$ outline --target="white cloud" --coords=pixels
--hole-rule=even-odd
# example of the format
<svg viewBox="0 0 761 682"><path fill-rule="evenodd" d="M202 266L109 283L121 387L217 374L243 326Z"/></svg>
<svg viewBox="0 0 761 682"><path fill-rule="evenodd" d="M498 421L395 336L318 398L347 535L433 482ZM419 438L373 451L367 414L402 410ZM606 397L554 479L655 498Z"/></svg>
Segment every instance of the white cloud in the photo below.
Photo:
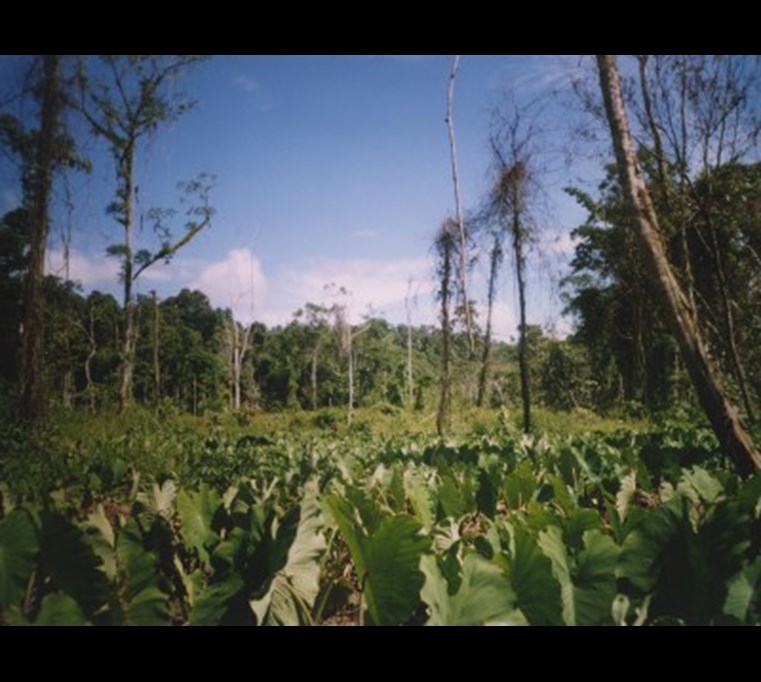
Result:
<svg viewBox="0 0 761 682"><path fill-rule="evenodd" d="M259 90L260 86L258 82L252 78L243 74L238 74L234 79L234 83L246 92L251 92Z"/></svg>
<svg viewBox="0 0 761 682"><path fill-rule="evenodd" d="M100 258L95 258L71 248L69 256L69 278L74 281L78 281L85 287L114 283L119 277L119 264L117 259L104 256ZM66 275L66 267L63 249L59 248L48 249L46 260L46 273L62 277Z"/></svg>
<svg viewBox="0 0 761 682"><path fill-rule="evenodd" d="M546 243L549 251L556 254L563 255L572 254L580 240L576 237L573 236L569 230L564 232L559 232L548 239Z"/></svg>
<svg viewBox="0 0 761 682"><path fill-rule="evenodd" d="M206 265L188 285L192 289L199 289L205 293L214 307L231 308L237 320L247 325L252 319L261 319L259 312L268 295L269 285L260 262L249 248L231 250L224 260Z"/></svg>
<svg viewBox="0 0 761 682"><path fill-rule="evenodd" d="M336 301L325 289L326 285L334 284L337 288L344 287L350 294L345 302L349 306L351 320L356 323L371 308L375 314L381 314L403 302L406 295L410 276L415 280L417 294L422 298L431 293L435 286L431 278L431 266L426 258L384 261L372 259L356 259L348 260L324 259L307 268L287 270L284 274L284 284L290 298L297 308L307 302L322 302L328 305Z"/></svg>

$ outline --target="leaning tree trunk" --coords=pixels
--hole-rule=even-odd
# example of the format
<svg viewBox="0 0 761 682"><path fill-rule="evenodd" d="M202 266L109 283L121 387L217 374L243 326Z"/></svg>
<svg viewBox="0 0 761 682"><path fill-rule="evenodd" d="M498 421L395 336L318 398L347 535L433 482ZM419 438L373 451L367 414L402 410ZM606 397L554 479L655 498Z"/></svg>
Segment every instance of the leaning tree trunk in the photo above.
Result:
<svg viewBox="0 0 761 682"><path fill-rule="evenodd" d="M736 409L725 396L718 372L708 353L699 329L696 311L691 308L669 264L652 202L634 150L622 97L620 82L614 55L597 55L601 88L615 152L621 183L632 209L636 233L646 266L651 276L654 290L666 313L666 320L679 345L681 353L703 410L708 418L724 452L730 457L740 473L746 476L761 469L761 456L739 420Z"/></svg>
<svg viewBox="0 0 761 682"><path fill-rule="evenodd" d="M33 183L31 209L31 239L29 267L25 297L22 343L22 369L19 402L19 415L22 419L33 420L42 416L45 411L45 400L43 383L44 369L44 317L45 307L43 286L45 251L48 229L48 216L55 156L56 131L61 103L59 88L60 64L60 55L43 55L43 68L41 120Z"/></svg>

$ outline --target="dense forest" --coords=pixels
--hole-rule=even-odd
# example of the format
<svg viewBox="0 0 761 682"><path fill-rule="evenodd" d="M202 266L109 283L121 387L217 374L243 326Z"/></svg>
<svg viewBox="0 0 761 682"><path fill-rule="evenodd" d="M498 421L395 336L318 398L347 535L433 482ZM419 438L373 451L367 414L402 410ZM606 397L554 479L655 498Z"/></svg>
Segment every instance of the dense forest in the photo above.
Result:
<svg viewBox="0 0 761 682"><path fill-rule="evenodd" d="M415 324L406 298L406 324L369 314L357 323L339 294L327 305L320 290L283 324L242 323L231 308L214 307L205 292L185 287L168 296L135 285L142 273L174 258L214 222L213 181L205 174L182 184L182 209L138 212L137 156L145 139L193 110L180 85L209 58L196 55L40 56L25 63L26 118L0 110L0 149L16 172L22 200L0 220L0 624L541 624L545 625L758 624L761 620L760 348L754 340L761 331L761 63L756 57L721 55L603 55L581 58L565 95L580 123L574 144L596 149L597 181L592 188L569 178L563 190L586 216L569 234L574 248L558 286L572 331L561 337L533 320L528 288L541 236L545 102L519 103L514 91L494 113L488 137L490 187L472 206L462 206L454 111L462 75L457 56L446 79L446 128L455 211L440 224L430 245L438 324ZM54 189L65 175L98 173L114 182L107 214L118 236L107 256L118 261L121 298L45 271ZM505 280L515 288L514 336L495 338L493 312ZM101 168L87 158L85 138L103 143L111 165ZM483 291L473 283L476 263L488 274Z"/></svg>

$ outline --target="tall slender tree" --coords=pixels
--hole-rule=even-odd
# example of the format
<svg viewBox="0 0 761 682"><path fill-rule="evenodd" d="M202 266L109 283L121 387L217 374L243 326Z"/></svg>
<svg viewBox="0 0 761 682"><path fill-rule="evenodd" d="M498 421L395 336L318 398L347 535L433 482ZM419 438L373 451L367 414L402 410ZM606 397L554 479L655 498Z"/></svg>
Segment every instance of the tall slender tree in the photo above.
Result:
<svg viewBox="0 0 761 682"><path fill-rule="evenodd" d="M496 178L491 199L491 210L511 242L519 307L519 332L518 353L524 432L529 433L531 426L531 400L526 299L526 254L532 238L532 220L529 204L535 181L533 170L533 152L532 148L535 130L532 120L517 106L510 104L506 111L497 113L490 142L496 164Z"/></svg>
<svg viewBox="0 0 761 682"><path fill-rule="evenodd" d="M95 63L89 62L90 69L81 68L79 78L79 109L95 134L103 138L109 146L116 165L116 197L108 209L122 228L122 241L109 248L109 253L120 258L125 322L120 389L120 403L123 409L132 404L137 331L133 285L141 273L156 262L169 259L211 222L212 210L208 202L210 186L205 176L185 185L185 189L198 196L198 202L187 211L184 235L173 242L165 221L172 215L165 211L149 212L154 232L161 241L161 247L154 252L137 248L135 231L138 188L135 175L135 168L140 141L155 131L160 125L174 121L193 106L194 101L172 94L171 85L178 77L205 57L198 55L101 55Z"/></svg>
<svg viewBox="0 0 761 682"><path fill-rule="evenodd" d="M436 424L438 434L442 436L446 434L450 427L451 419L451 389L452 379L451 375L452 353L452 311L453 277L457 247L458 227L456 221L449 219L442 226L436 238L434 245L437 261L437 273L439 281L439 288L437 294L440 305L440 318L442 337L442 345L440 383L440 394L437 413Z"/></svg>
<svg viewBox="0 0 761 682"><path fill-rule="evenodd" d="M62 107L60 79L60 55L43 55L40 94L41 105L40 126L36 146L35 161L31 178L31 191L29 211L31 237L26 289L25 293L19 409L20 416L25 419L35 419L43 415L45 408L43 376L45 302L43 285L45 254L49 223L49 209L57 151L58 128Z"/></svg>
<svg viewBox="0 0 761 682"><path fill-rule="evenodd" d="M468 339L468 346L470 357L475 353L475 342L474 327L468 288L468 271L470 265L468 255L468 230L464 215L458 166L456 140L454 122L454 101L455 85L460 62L460 55L455 55L448 80L446 121L450 151L451 170L455 200L456 222L459 240L459 259L456 267L458 287L458 292L461 302Z"/></svg>

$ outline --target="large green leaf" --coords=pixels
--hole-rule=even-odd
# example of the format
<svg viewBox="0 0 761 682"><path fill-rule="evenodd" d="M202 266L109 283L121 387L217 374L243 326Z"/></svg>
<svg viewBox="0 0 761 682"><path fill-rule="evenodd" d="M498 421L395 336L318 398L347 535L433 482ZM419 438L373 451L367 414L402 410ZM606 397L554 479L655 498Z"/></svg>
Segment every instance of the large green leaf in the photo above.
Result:
<svg viewBox="0 0 761 682"><path fill-rule="evenodd" d="M198 492L181 490L177 496L177 506L180 514L182 525L182 536L186 544L191 548L195 549L201 562L207 569L210 565L209 549L218 542L218 536L211 528L214 515L221 503L219 495L205 483L202 483Z"/></svg>
<svg viewBox="0 0 761 682"><path fill-rule="evenodd" d="M635 516L630 514L627 521L628 532L623 543L617 569L618 577L624 579L644 594L653 592L660 573L660 558L665 548L676 534L683 517L682 504L676 499L650 512Z"/></svg>
<svg viewBox="0 0 761 682"><path fill-rule="evenodd" d="M361 542L364 533L358 522L355 509L352 504L336 493L326 498L325 503L327 508L337 524L342 537L350 552L357 575L364 575L366 571L365 559Z"/></svg>
<svg viewBox="0 0 761 682"><path fill-rule="evenodd" d="M480 512L490 518L494 518L498 500L498 490L488 471L481 469L479 473L479 482L476 497L477 507Z"/></svg>
<svg viewBox="0 0 761 682"><path fill-rule="evenodd" d="M506 476L503 486L507 505L512 509L517 509L527 504L532 498L538 487L538 481L536 477L533 473L531 463L527 461L520 463L513 473Z"/></svg>
<svg viewBox="0 0 761 682"><path fill-rule="evenodd" d="M40 611L33 625L42 626L80 626L88 624L88 623L78 604L71 596L61 593L53 593L45 596L42 601Z"/></svg>
<svg viewBox="0 0 761 682"><path fill-rule="evenodd" d="M438 490L438 500L444 516L456 519L461 518L465 513L465 504L456 481L451 475L446 474L441 477L441 483Z"/></svg>
<svg viewBox="0 0 761 682"><path fill-rule="evenodd" d="M228 610L230 603L242 592L244 585L243 577L236 573L232 573L219 582L212 584L201 590L190 613L190 624L196 626L202 626L219 625Z"/></svg>
<svg viewBox="0 0 761 682"><path fill-rule="evenodd" d="M362 586L366 605L372 621L379 625L391 625L407 621L419 602L419 595L424 579L419 570L420 555L430 547L430 541L419 534L420 525L413 517L402 516L384 517L374 535L368 536L359 524L358 515L353 505L338 495L330 495L326 501L326 505L336 522L343 538L349 548L357 575Z"/></svg>
<svg viewBox="0 0 761 682"><path fill-rule="evenodd" d="M404 622L411 616L419 601L420 590L423 585L424 577L419 569L420 556L430 548L430 541L420 534L420 526L415 519L405 516L398 516L383 519L376 533L369 537L362 537L361 542L366 574L359 576L364 583L364 593L371 620L378 625L392 625Z"/></svg>
<svg viewBox="0 0 761 682"><path fill-rule="evenodd" d="M100 558L103 570L109 580L113 582L117 575L115 548L116 541L114 531L104 511L103 507L100 503L89 515L84 525L85 534L96 555Z"/></svg>
<svg viewBox="0 0 761 682"><path fill-rule="evenodd" d="M551 562L540 550L534 537L523 528L515 528L512 534L513 538L510 562L510 579L517 596L517 604L532 625L562 625L560 585L553 575Z"/></svg>
<svg viewBox="0 0 761 682"><path fill-rule="evenodd" d="M124 592L124 619L126 624L137 625L169 625L168 596L163 589L163 582L159 571L158 560L155 553L143 547L141 528L134 519L129 519L118 536L116 549L119 568L123 576Z"/></svg>
<svg viewBox="0 0 761 682"><path fill-rule="evenodd" d="M748 623L748 616L755 597L757 600L761 583L761 555L751 564L747 566L731 579L728 582L727 596L723 608L723 614L736 618L742 623Z"/></svg>
<svg viewBox="0 0 761 682"><path fill-rule="evenodd" d="M7 622L12 625L19 626L80 626L89 624L76 600L68 594L57 592L43 596L40 607L35 619L31 620L23 615L19 610L14 608L8 615Z"/></svg>
<svg viewBox="0 0 761 682"><path fill-rule="evenodd" d="M435 522L435 506L432 495L431 487L425 479L422 470L407 470L404 475L404 486L406 495L409 500L415 515L417 519L425 530L430 530Z"/></svg>
<svg viewBox="0 0 761 682"><path fill-rule="evenodd" d="M596 625L611 620L611 607L616 594L615 572L619 551L613 540L596 529L584 532L584 548L575 559L568 552L559 527L551 526L539 533L538 545L552 563L552 571L560 586L561 592L563 621L568 625Z"/></svg>
<svg viewBox="0 0 761 682"><path fill-rule="evenodd" d="M421 557L420 566L426 579L419 597L429 606L430 615L426 625L467 626L514 622L516 598L508 579L496 565L476 553L471 553L465 557L462 567L462 577L459 588L453 596L448 593L448 584L437 563L435 556L428 555Z"/></svg>
<svg viewBox="0 0 761 682"><path fill-rule="evenodd" d="M78 602L86 616L90 618L108 603L111 593L107 576L102 569L103 563L92 547L83 531L58 512L45 512L42 516L40 570L51 579L54 589L66 592Z"/></svg>
<svg viewBox="0 0 761 682"><path fill-rule="evenodd" d="M696 503L703 501L709 504L715 503L724 496L724 486L705 469L699 466L695 466L690 469L683 471L681 479L677 487L677 491L684 494Z"/></svg>
<svg viewBox="0 0 761 682"><path fill-rule="evenodd" d="M275 625L298 625L310 622L311 609L319 590L320 565L318 560L327 546L322 531L321 509L313 497L309 496L303 500L297 520L297 530L288 547L284 565L275 572L271 579L269 589L262 597L249 602L260 624Z"/></svg>
<svg viewBox="0 0 761 682"><path fill-rule="evenodd" d="M0 521L0 610L4 610L13 605L18 605L24 594L31 574L35 566L39 545L37 534L33 523L30 517L24 510L14 510L9 513L4 520Z"/></svg>

